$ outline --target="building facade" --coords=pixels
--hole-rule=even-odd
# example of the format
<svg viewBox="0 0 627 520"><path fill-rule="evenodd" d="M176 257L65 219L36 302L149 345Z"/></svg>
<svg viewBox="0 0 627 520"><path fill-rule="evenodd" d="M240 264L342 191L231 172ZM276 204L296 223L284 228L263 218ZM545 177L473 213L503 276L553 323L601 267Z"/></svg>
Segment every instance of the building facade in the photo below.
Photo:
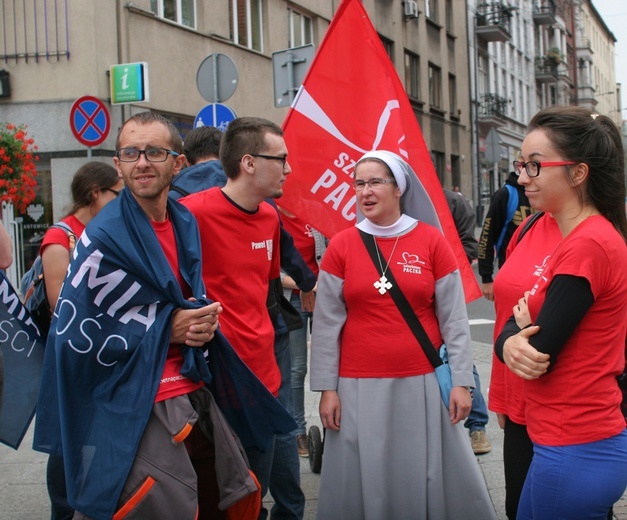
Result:
<svg viewBox="0 0 627 520"><path fill-rule="evenodd" d="M0 120L27 126L38 147L39 198L32 213L20 216L27 262L37 253L38 239L52 222L60 218L69 201L69 182L79 165L90 159L110 161L115 149L115 137L122 122L136 111L155 110L175 122L183 136L192 128L196 116L211 100L226 104L238 115L256 115L282 124L289 108L275 106L272 54L291 48L320 44L341 0L149 0L92 2L84 0L45 0L2 3L0 33ZM493 191L500 186L518 155L527 121L541 107L557 104L580 104L620 118L619 88L614 79L613 45L616 40L588 0L362 0L406 90L443 187L458 187L477 207L478 223ZM89 94L104 103L110 116L110 132L101 144L89 148L76 139L70 127L71 111L76 100ZM109 71L113 64L145 63L148 71L148 98L144 102L112 105ZM198 90L198 69L209 56L226 56L237 70L228 99L221 99L214 88L212 100ZM498 148L494 154L492 131L496 132Z"/></svg>
<svg viewBox="0 0 627 520"><path fill-rule="evenodd" d="M79 0L3 3L0 45L0 75L9 80L11 89L0 97L1 120L28 126L29 136L34 138L39 150L38 170L40 185L39 209L21 217L27 263L36 254L38 241L49 224L60 218L69 201L69 183L79 164L91 159L110 161L115 149L115 137L122 122L136 111L155 110L175 122L183 136L192 128L196 115L212 100L228 105L238 115L257 115L281 124L289 108L275 106L272 58L274 52L310 44L319 45L338 6L338 0L154 0L92 2ZM471 124L465 0L364 0L364 5L406 89L441 181L445 187L458 186L469 195L471 191ZM101 144L88 148L76 139L69 124L74 101L89 94L106 104L110 117L110 134ZM148 71L148 99L144 102L112 105L109 75L110 65L145 63ZM230 99L207 99L200 93L197 83L198 68L208 56L217 54L227 56L235 65L237 76Z"/></svg>
<svg viewBox="0 0 627 520"><path fill-rule="evenodd" d="M615 82L614 38L590 0L498 0L487 2L468 0L469 47L474 130L473 135L473 189L478 205L477 211L479 223L493 192L501 186L512 168L512 161L518 159L527 123L536 112L545 107L557 105L580 105L612 117L619 125L621 121L620 85Z"/></svg>

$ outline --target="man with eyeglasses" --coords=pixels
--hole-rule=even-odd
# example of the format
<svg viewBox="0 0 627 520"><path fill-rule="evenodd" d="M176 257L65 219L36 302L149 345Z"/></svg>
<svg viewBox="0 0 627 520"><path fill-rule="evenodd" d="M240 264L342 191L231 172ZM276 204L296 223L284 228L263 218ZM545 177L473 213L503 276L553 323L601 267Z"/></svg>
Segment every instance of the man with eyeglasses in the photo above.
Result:
<svg viewBox="0 0 627 520"><path fill-rule="evenodd" d="M254 117L241 117L231 122L222 137L220 148L220 158L227 180L225 187L206 190L181 199L182 204L188 207L198 220L203 252L203 276L207 288L208 296L221 302L224 308L220 318L222 331L248 366L275 396L279 395L282 379L275 355L275 332L274 321L278 319L280 310L279 305L274 304L267 308L271 287L280 287L280 226L278 212L264 200L281 197L286 177L291 171L287 158L287 150L281 128L270 121ZM285 517L302 518L304 510L304 496L300 488L299 463L295 436L291 446L285 448L286 477L284 481L288 489L282 489L292 510ZM270 485L270 474L278 467L271 444L265 453L255 449L246 449L251 468L258 478L264 496ZM259 518L266 518L268 512L263 508Z"/></svg>
<svg viewBox="0 0 627 520"><path fill-rule="evenodd" d="M201 251L196 222L187 209L167 198L171 180L183 166L182 141L174 124L157 114L143 111L127 120L119 132L114 163L127 188L91 221L80 239L57 305L42 382L34 447L52 454L63 451L69 500L77 519L104 518L129 514L144 518L221 518L217 503L231 497L219 496L214 465L217 453L229 452L228 465L242 470L235 482L249 494L257 493L256 485L230 434L225 436L230 451L217 444L219 428L208 431L207 422L216 423L215 414L209 417L213 399L206 385L212 380L201 348L211 339L213 348L225 351L231 348L217 330L221 304L207 302L200 269Z"/></svg>
<svg viewBox="0 0 627 520"><path fill-rule="evenodd" d="M518 185L518 171L512 171L506 180L505 185L498 189L492 197L489 208L484 221L479 241L478 256L478 270L482 283L482 290L484 297L490 301L494 300L493 282L494 266L496 256L498 267L502 267L505 260L505 252L513 234L522 221L533 212L523 186Z"/></svg>

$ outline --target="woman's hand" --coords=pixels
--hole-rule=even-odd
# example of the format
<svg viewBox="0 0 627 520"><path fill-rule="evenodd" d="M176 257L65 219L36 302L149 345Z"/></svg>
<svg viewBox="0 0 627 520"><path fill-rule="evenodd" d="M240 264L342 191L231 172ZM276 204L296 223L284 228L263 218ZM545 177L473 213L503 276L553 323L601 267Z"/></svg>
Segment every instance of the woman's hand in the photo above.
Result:
<svg viewBox="0 0 627 520"><path fill-rule="evenodd" d="M319 405L319 413L323 427L335 431L339 431L340 427L341 411L341 406L339 397L336 391L332 390L327 390L322 392L321 399Z"/></svg>
<svg viewBox="0 0 627 520"><path fill-rule="evenodd" d="M513 373L526 380L532 380L538 378L547 372L550 363L549 360L550 356L535 349L529 342L529 338L540 330L538 326L533 326L524 329L517 334L507 339L504 344L503 351L503 357L506 364Z"/></svg>
<svg viewBox="0 0 627 520"><path fill-rule="evenodd" d="M523 298L519 299L518 305L513 307L513 314L515 318L517 326L522 329L526 327L532 323L528 308L528 301L529 291L524 293Z"/></svg>
<svg viewBox="0 0 627 520"><path fill-rule="evenodd" d="M468 388L461 386L454 386L451 391L449 402L449 412L451 423L455 424L467 418L470 412L472 403L472 398L470 390Z"/></svg>
<svg viewBox="0 0 627 520"><path fill-rule="evenodd" d="M501 429L504 429L505 427L506 421L508 416L505 414L500 413L496 413L497 419L498 424Z"/></svg>

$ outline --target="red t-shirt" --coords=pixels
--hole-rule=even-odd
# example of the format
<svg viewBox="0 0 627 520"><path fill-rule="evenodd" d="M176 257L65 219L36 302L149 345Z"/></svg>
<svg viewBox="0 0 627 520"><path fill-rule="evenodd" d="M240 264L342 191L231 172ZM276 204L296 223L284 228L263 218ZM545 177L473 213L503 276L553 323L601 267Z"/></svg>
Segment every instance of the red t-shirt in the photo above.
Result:
<svg viewBox="0 0 627 520"><path fill-rule="evenodd" d="M550 214L544 214L525 234L521 242L517 244L518 236L524 223L518 228L508 246L506 261L494 279L494 300L496 315L494 330L495 341L506 322L513 315L513 308L526 291L530 290L544 271L552 253L562 238L557 222ZM489 409L495 412L505 414L518 424L526 424L523 385L524 380L514 374L494 354L489 391Z"/></svg>
<svg viewBox="0 0 627 520"><path fill-rule="evenodd" d="M534 442L546 445L563 445L587 443L609 438L625 430L625 420L620 409L622 398L616 379L625 367L625 339L627 331L627 245L611 224L603 216L591 216L576 227L556 248L546 269L533 288L528 301L531 318L535 320L545 299L547 289L554 276L564 274L582 277L589 281L595 301L563 348L549 373L537 379L525 382L526 415L529 435Z"/></svg>
<svg viewBox="0 0 627 520"><path fill-rule="evenodd" d="M70 248L69 236L63 228L51 227L46 231L40 247L40 254L42 253L46 246L53 244L58 244L64 246L69 252ZM84 231L85 227L73 214L61 220L71 228L75 235L77 240Z"/></svg>
<svg viewBox="0 0 627 520"><path fill-rule="evenodd" d="M281 216L285 230L293 237L295 246L305 261L308 267L314 272L317 278L319 267L316 258L316 246L311 225L307 224L295 216L289 216L282 214Z"/></svg>
<svg viewBox="0 0 627 520"><path fill-rule="evenodd" d="M195 383L180 374L183 363L183 358L180 344L170 344L155 402L158 402L181 395L187 394L203 386L204 382ZM179 270L177 246L173 227L171 222L168 218L165 222L151 222L164 253L186 298L191 297L191 290L189 286L184 280Z"/></svg>
<svg viewBox="0 0 627 520"><path fill-rule="evenodd" d="M336 235L330 242L321 265L321 269L344 280L343 294L347 310L347 318L342 332L339 376L352 378L373 377L395 378L426 374L434 370L388 292L382 295L373 285L380 277L366 249L357 228L351 228ZM398 238L377 238L383 269L389 263L389 269L393 274L400 288L416 313L434 346L439 348L443 342L434 304L436 281L457 270L457 263L449 245L438 230L420 221L414 230Z"/></svg>
<svg viewBox="0 0 627 520"><path fill-rule="evenodd" d="M180 200L194 215L198 222L201 238L203 265L203 277L209 298L222 304L223 311L220 317L221 330L242 359L271 392L276 395L282 379L274 356L274 328L267 309L269 280L280 277L280 260L279 249L280 237L279 218L275 209L264 201L255 212L247 212L228 199L218 187L193 194Z"/></svg>

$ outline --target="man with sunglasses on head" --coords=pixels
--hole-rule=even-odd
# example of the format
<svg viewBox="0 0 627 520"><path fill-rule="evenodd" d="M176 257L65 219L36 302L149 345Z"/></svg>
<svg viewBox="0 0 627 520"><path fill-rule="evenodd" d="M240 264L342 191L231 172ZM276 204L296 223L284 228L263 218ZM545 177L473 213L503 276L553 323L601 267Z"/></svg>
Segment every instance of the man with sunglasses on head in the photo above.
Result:
<svg viewBox="0 0 627 520"><path fill-rule="evenodd" d="M523 186L518 185L518 172L511 172L502 187L496 191L492 197L488 211L485 218L479 241L478 256L478 271L481 278L483 296L490 301L494 301L493 280L495 255L500 269L505 261L505 253L510 240L516 229L526 217L530 215L532 211Z"/></svg>

